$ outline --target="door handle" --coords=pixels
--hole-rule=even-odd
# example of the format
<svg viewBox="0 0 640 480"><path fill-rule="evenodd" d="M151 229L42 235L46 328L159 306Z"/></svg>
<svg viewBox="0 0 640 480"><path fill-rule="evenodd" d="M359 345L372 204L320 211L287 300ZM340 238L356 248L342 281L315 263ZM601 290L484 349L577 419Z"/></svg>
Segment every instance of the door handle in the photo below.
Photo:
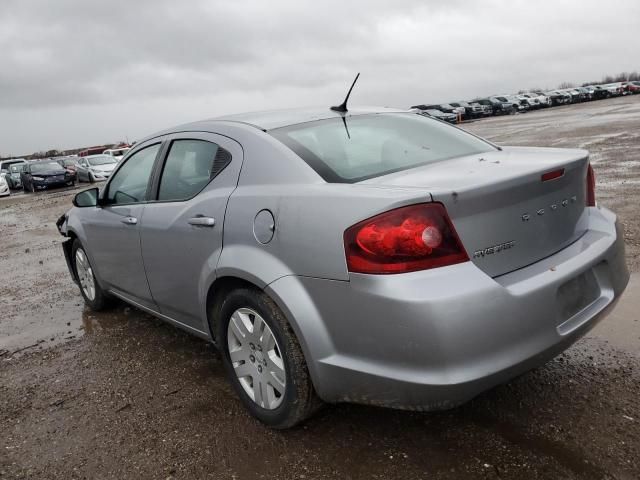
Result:
<svg viewBox="0 0 640 480"><path fill-rule="evenodd" d="M138 220L134 217L129 216L122 218L121 222L128 225L136 225Z"/></svg>
<svg viewBox="0 0 640 480"><path fill-rule="evenodd" d="M190 225L199 226L213 227L215 224L215 219L211 217L200 216L196 216L189 219L188 222Z"/></svg>

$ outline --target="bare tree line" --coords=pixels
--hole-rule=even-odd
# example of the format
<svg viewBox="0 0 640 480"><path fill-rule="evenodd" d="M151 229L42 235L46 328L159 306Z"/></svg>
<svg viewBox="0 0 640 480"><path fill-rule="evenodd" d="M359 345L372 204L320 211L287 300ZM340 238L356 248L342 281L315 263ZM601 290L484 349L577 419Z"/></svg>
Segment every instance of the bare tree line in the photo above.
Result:
<svg viewBox="0 0 640 480"><path fill-rule="evenodd" d="M582 87L601 84L607 84L617 82L636 81L640 81L640 73L636 71L631 72L622 72L616 75L607 75L603 76L601 80L597 81L593 81L587 82L581 84ZM563 82L557 87L560 89L575 88L577 85L571 82Z"/></svg>

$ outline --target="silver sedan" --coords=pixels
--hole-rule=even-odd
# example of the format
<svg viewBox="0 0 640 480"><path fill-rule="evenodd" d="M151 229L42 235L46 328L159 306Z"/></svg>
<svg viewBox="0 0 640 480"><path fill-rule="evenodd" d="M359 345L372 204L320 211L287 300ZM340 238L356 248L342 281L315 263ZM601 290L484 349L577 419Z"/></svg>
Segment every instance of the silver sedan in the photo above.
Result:
<svg viewBox="0 0 640 480"><path fill-rule="evenodd" d="M73 208L58 221L70 272L88 306L98 311L115 298L121 299L193 334L216 343L232 384L250 413L272 427L286 428L305 420L323 402L352 402L418 410L449 409L552 358L589 331L615 303L628 281L622 230L614 214L596 203L593 172L586 151L497 146L437 120L401 110L357 109L344 112L321 108L239 115L187 124L152 135L138 143L120 163L101 192L93 188L77 194Z"/></svg>
<svg viewBox="0 0 640 480"><path fill-rule="evenodd" d="M113 156L99 154L101 155L92 155L79 158L76 172L78 181L86 181L92 183L99 181L104 181L109 178L110 175L118 164L118 160Z"/></svg>

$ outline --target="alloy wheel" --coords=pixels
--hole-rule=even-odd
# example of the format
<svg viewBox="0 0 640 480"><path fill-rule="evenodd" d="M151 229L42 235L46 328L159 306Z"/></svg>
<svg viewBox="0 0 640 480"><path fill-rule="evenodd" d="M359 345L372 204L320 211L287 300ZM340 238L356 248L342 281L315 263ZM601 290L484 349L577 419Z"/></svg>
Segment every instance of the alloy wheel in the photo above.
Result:
<svg viewBox="0 0 640 480"><path fill-rule="evenodd" d="M230 360L237 378L245 393L259 406L268 410L274 410L282 404L284 398L286 385L286 371L280 347L271 329L261 316L254 310L247 308L240 308L232 314L227 327L227 338Z"/></svg>
<svg viewBox="0 0 640 480"><path fill-rule="evenodd" d="M75 255L76 265L76 270L81 288L86 297L92 302L95 298L96 292L94 276L93 275L92 269L86 256L86 254L82 248L78 248Z"/></svg>

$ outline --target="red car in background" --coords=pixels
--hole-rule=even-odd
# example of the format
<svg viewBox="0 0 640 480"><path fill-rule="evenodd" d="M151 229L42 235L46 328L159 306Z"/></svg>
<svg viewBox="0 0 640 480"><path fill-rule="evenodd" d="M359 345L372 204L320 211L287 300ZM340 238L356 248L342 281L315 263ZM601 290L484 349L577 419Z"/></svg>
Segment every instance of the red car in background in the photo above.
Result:
<svg viewBox="0 0 640 480"><path fill-rule="evenodd" d="M70 174L72 174L74 182L77 178L77 170L78 162L77 157L70 157L66 158L58 159L57 162Z"/></svg>
<svg viewBox="0 0 640 480"><path fill-rule="evenodd" d="M626 93L629 94L635 94L640 93L640 81L631 81L623 83L623 87Z"/></svg>

